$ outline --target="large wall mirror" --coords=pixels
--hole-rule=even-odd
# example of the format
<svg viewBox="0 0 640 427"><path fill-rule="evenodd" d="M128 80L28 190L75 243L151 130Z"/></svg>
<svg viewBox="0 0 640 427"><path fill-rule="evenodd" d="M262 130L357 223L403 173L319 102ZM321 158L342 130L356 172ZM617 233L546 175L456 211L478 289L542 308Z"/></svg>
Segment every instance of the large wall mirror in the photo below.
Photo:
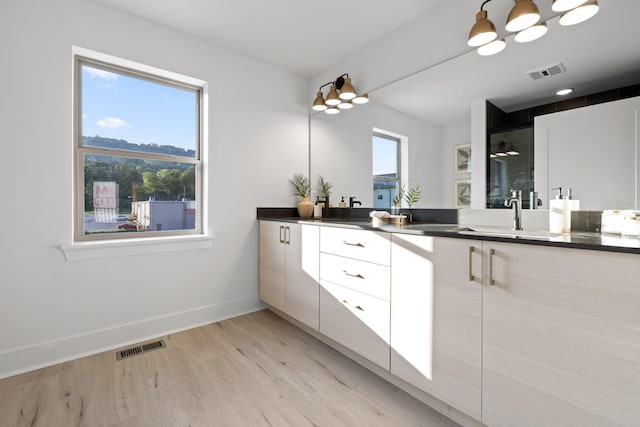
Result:
<svg viewBox="0 0 640 427"><path fill-rule="evenodd" d="M601 1L601 11L590 21L571 27L561 27L556 17L548 22L549 31L543 38L528 44L518 44L508 37L506 50L493 57L481 57L474 50L382 87L368 91L371 102L333 116L316 112L311 118L310 176L314 183L320 175L334 184L332 202L336 206L341 196L354 196L366 207L372 208L388 202L390 195L381 190L374 192L374 174L393 175L393 164L400 164L397 179L407 187L421 186L422 198L414 207L427 208L485 207L488 170L486 131L479 123L486 120L481 105L485 99L507 112L560 101L554 94L556 90L565 87L576 88L571 98L640 83L640 52L635 45L640 38L640 27L633 22L640 13L640 1ZM534 130L534 153L521 149L523 156L516 160L501 159L503 167L525 171L535 168L535 186L546 209L550 186L572 186L578 197L589 202L582 208L594 209L615 208L637 208L639 170L638 128L634 135L625 130L628 145L616 148L624 154L612 162L604 162L603 157L614 135L589 142L589 148L552 146L550 138L541 138ZM389 136L399 142L395 158L373 160L375 133ZM560 63L565 71L551 77L534 80L528 73ZM606 189L623 184L631 190L599 199ZM520 133L514 132L509 144L518 144ZM483 189L470 197L470 184ZM628 125L638 127L638 120L627 116ZM464 162L470 148L472 161ZM625 161L624 166L615 167L617 161ZM552 120L545 129L558 125Z"/></svg>

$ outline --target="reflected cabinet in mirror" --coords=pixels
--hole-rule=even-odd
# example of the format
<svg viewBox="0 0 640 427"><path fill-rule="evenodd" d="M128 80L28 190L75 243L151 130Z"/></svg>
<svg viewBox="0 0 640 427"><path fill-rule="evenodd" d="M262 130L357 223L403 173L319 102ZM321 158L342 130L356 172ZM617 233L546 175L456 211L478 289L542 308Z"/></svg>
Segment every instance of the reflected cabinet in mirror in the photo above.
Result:
<svg viewBox="0 0 640 427"><path fill-rule="evenodd" d="M370 103L332 116L322 113L312 114L310 122L310 177L315 183L320 175L334 184L332 202L355 197L367 208L389 208L400 188L420 187L422 195L415 208L502 208L508 190L521 190L528 208L530 191L537 191L544 210L548 207L551 187L572 188L583 209L638 209L639 191L639 114L640 52L634 44L640 37L640 26L635 25L634 17L640 16L640 1L621 0L602 2L600 13L591 20L574 27L561 27L556 17L547 21L549 33L535 42L519 44L507 37L507 49L493 57L482 57L471 51L369 92ZM499 125L492 123L488 108L477 108L487 100L510 119ZM538 79L532 78L533 72L559 63L563 72ZM564 86L576 89L567 101L557 97L555 92ZM470 155L469 168L460 167L459 149ZM391 142L384 148L376 146L376 137Z"/></svg>

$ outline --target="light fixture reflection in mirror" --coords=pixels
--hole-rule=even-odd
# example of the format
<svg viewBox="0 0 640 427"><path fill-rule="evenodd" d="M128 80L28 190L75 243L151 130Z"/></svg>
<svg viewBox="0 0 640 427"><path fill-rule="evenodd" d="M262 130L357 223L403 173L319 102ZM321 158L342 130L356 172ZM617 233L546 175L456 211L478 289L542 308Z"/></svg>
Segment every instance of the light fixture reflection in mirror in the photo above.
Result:
<svg viewBox="0 0 640 427"><path fill-rule="evenodd" d="M507 21L505 29L511 32L518 32L536 24L540 19L540 14L538 8L532 0L516 0L516 3L510 12Z"/></svg>
<svg viewBox="0 0 640 427"><path fill-rule="evenodd" d="M506 43L504 39L500 39L492 42L479 47L477 50L478 54L482 56L490 56L498 53L505 49Z"/></svg>
<svg viewBox="0 0 640 427"><path fill-rule="evenodd" d="M562 15L559 20L560 25L569 26L581 23L589 19L595 15L599 10L599 6L597 0L591 0L583 5L569 11Z"/></svg>
<svg viewBox="0 0 640 427"><path fill-rule="evenodd" d="M357 95L356 91L348 74L344 73L338 77L333 81L321 85L312 104L313 111L324 111L328 114L338 114L340 110L344 110L352 108L356 104L363 104L368 102L368 94ZM330 84L330 89L325 100L322 89Z"/></svg>
<svg viewBox="0 0 640 427"><path fill-rule="evenodd" d="M520 43L524 43L533 41L538 39L543 36L547 32L548 28L546 23L547 22L532 26L521 31L516 34L514 38L516 42Z"/></svg>

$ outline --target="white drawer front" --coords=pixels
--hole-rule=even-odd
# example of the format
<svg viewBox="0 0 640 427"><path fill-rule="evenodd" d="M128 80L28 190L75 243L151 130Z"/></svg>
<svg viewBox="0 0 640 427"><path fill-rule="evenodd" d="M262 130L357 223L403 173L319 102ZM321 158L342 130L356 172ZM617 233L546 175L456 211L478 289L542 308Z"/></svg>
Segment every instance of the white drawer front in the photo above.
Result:
<svg viewBox="0 0 640 427"><path fill-rule="evenodd" d="M321 280L320 303L320 332L387 370L390 366L390 306L389 302L341 286L326 282Z"/></svg>
<svg viewBox="0 0 640 427"><path fill-rule="evenodd" d="M386 233L364 230L360 230L332 227L321 227L321 237L320 242L321 252L329 253L384 265L390 265L390 234Z"/></svg>
<svg viewBox="0 0 640 427"><path fill-rule="evenodd" d="M390 297L390 267L325 253L320 253L320 279L327 281L370 295L389 301Z"/></svg>

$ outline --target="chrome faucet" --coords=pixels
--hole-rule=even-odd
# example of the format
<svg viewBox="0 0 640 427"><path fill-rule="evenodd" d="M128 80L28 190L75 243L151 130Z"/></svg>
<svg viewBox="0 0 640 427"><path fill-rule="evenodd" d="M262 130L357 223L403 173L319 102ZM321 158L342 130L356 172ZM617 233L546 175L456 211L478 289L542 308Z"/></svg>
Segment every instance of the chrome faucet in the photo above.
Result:
<svg viewBox="0 0 640 427"><path fill-rule="evenodd" d="M512 195L505 200L505 206L513 208L513 230L522 230L521 218L522 214L522 190L510 190Z"/></svg>

